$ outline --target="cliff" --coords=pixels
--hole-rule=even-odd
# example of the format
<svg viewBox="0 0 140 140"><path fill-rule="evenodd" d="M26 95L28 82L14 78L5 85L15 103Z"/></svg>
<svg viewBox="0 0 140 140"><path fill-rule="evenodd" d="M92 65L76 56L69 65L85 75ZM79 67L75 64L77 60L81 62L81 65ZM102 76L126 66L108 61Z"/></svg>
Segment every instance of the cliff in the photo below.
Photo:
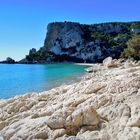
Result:
<svg viewBox="0 0 140 140"><path fill-rule="evenodd" d="M45 40L44 45L44 46L37 51L33 49L32 51L31 49L29 55L26 56L26 61L29 62L38 63L59 62L65 62L63 61L72 62L100 62L105 58L109 56L113 57L114 58L118 58L123 50L127 47L127 41L132 38L133 34L139 34L140 32L140 22L131 22L125 23L121 22L107 23L88 25L83 25L78 23L68 22L55 22L49 24L47 29L48 29Z"/></svg>
<svg viewBox="0 0 140 140"><path fill-rule="evenodd" d="M47 91L38 94L36 93L28 94L21 96L17 96L11 99L5 100L0 100L0 139L3 140L129 140L140 140L140 63L128 62L130 61L125 62L122 60L113 60L110 58L104 60L103 66L102 64L94 64L92 69L94 72L87 75L80 82L70 85L66 85Z"/></svg>

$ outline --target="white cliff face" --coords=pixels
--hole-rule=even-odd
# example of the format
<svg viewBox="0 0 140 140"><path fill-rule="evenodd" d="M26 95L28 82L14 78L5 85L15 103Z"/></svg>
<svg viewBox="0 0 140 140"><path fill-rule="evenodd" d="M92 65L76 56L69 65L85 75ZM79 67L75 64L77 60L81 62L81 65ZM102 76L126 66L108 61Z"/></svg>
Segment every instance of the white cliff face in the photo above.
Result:
<svg viewBox="0 0 140 140"><path fill-rule="evenodd" d="M77 46L77 44L80 43L78 42L82 40L81 33L82 35L82 30L81 32L79 27L79 29L76 29L80 31L75 31L77 30L72 28L71 30L66 32L66 33L61 32L60 35L62 33L63 42L63 46L62 47L67 49L73 47L73 46Z"/></svg>
<svg viewBox="0 0 140 140"><path fill-rule="evenodd" d="M54 46L49 50L52 52L57 55L61 55L62 51L61 52L61 48L59 44Z"/></svg>
<svg viewBox="0 0 140 140"><path fill-rule="evenodd" d="M140 29L138 28L132 28L131 31L135 33L140 33Z"/></svg>
<svg viewBox="0 0 140 140"><path fill-rule="evenodd" d="M140 140L140 67L138 64L128 61L123 63L119 60L113 60L109 58L104 61L103 65L95 64L92 69L93 69L93 73L88 74L78 83L71 85L66 85L47 91L38 94L36 93L19 96L13 98L8 100L0 100L0 140L16 140L25 139L30 140L34 139L45 140L43 139L50 140Z"/></svg>
<svg viewBox="0 0 140 140"><path fill-rule="evenodd" d="M114 32L118 33L122 31L124 28L125 30L125 26L123 25L107 24L102 24L104 25L98 25L97 28L98 30L103 31L107 33L111 33Z"/></svg>
<svg viewBox="0 0 140 140"><path fill-rule="evenodd" d="M100 62L105 58L109 56L114 57L118 57L123 50L126 46L119 46L114 47L113 44L118 44L116 43L110 43L109 44L110 40L107 41L108 35L113 38L117 38L119 34L124 34L124 30L126 33L130 32L128 29L128 25L124 23L108 23L93 25L82 25L78 23L66 22L57 22L53 23L48 24L48 32L45 40L44 47L48 53L49 52L52 56L54 53L54 61L57 61L61 57L60 61L64 61L85 62ZM127 36L126 38L125 36L124 39L120 41L124 43L126 43L128 40ZM117 42L117 39L112 39L112 42ZM104 38L100 37L104 34Z"/></svg>

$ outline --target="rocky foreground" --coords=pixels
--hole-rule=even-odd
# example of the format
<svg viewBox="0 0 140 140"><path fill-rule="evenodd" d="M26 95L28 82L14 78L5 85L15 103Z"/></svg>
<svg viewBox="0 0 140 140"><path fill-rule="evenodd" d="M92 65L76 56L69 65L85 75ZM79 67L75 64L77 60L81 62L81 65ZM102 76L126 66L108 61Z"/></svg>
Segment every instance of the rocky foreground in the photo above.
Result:
<svg viewBox="0 0 140 140"><path fill-rule="evenodd" d="M90 70L91 73L87 75L78 83L71 85L66 85L44 92L38 94L36 93L15 97L11 99L7 100L0 100L0 140L29 140L36 139L43 140L41 139L54 140L140 140L140 64L129 61L125 62L121 60L113 60L109 58L104 61L104 64L95 64Z"/></svg>

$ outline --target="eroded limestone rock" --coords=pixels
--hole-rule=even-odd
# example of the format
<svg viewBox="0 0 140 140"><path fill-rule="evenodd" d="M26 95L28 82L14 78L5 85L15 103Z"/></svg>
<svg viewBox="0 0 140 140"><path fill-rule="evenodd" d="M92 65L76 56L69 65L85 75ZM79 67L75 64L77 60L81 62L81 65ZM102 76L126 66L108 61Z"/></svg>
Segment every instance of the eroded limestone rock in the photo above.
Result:
<svg viewBox="0 0 140 140"><path fill-rule="evenodd" d="M11 99L5 100L0 100L0 139L5 140L27 139L31 139L62 140L126 140L130 139L135 140L140 140L140 67L135 62L132 66L124 67L125 63L115 59L115 63L119 64L118 67L114 67L109 69L102 65L99 66L97 71L86 75L87 78L83 78L80 82L70 85L66 85L47 91L37 94L38 93L27 94L22 96L18 96Z"/></svg>

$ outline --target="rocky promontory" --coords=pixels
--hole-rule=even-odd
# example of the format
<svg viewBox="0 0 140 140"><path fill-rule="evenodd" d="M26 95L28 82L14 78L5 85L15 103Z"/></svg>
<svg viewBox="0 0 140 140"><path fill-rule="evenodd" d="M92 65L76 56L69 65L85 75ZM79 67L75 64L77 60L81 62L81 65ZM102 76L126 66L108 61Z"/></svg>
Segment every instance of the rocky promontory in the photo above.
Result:
<svg viewBox="0 0 140 140"><path fill-rule="evenodd" d="M0 64L13 64L17 63L15 60L9 57L7 57L6 60L2 61L0 61Z"/></svg>
<svg viewBox="0 0 140 140"><path fill-rule="evenodd" d="M46 36L43 47L42 46L39 50L33 49L35 48L31 49L25 59L22 60L18 63L37 63L70 62L78 62L78 63L82 62L91 63L102 62L102 60L109 56L113 57L114 58L119 58L124 49L127 48L127 43L134 35L139 34L140 34L140 22L114 22L97 24L93 24L89 25L71 22L54 22L49 24L48 24Z"/></svg>
<svg viewBox="0 0 140 140"><path fill-rule="evenodd" d="M140 140L140 63L136 62L126 61L121 59L117 60L112 60L112 58L108 58L101 64L94 64L92 68L89 69L93 72L84 76L80 82L69 85L64 85L51 90L40 93L36 93L28 94L21 96L17 96L13 98L6 100L0 100L0 140L69 140Z"/></svg>

